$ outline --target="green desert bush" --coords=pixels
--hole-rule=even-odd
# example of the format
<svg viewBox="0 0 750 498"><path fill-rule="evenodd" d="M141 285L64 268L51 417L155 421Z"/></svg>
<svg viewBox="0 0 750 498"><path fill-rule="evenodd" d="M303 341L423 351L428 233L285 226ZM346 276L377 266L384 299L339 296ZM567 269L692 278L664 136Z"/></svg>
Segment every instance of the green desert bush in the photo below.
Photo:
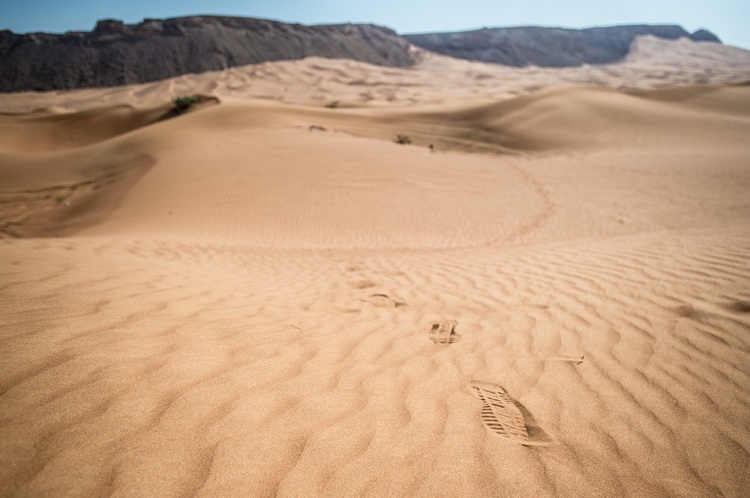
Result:
<svg viewBox="0 0 750 498"><path fill-rule="evenodd" d="M325 108L334 109L338 108L339 106L339 102L340 101L336 100L325 105Z"/></svg>
<svg viewBox="0 0 750 498"><path fill-rule="evenodd" d="M407 135L403 134L397 134L395 140L396 143L401 144L411 144L412 142L411 138Z"/></svg>
<svg viewBox="0 0 750 498"><path fill-rule="evenodd" d="M192 96L179 96L173 100L175 107L180 111L185 111L194 104L198 103L199 101L198 97Z"/></svg>

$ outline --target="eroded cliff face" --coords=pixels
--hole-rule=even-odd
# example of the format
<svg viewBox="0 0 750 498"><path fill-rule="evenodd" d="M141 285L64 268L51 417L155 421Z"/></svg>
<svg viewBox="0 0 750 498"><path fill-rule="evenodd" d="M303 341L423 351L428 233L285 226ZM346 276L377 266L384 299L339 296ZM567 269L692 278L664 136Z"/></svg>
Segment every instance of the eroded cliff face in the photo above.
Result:
<svg viewBox="0 0 750 498"><path fill-rule="evenodd" d="M161 20L152 18L133 25L116 20L100 20L93 31L58 34L40 33L16 34L8 30L0 31L0 92L36 91L113 86L154 81L177 76L269 61L299 59L310 56L350 59L383 66L408 67L416 63L412 44L425 49L459 58L517 66L565 67L586 64L605 64L623 60L628 54L632 43L638 36L650 35L666 39L690 38L697 41L721 42L716 36L704 29L691 34L679 26L659 26L639 25L593 28L581 30L539 27L494 28L463 32L408 35L402 36L387 28L373 25L355 24L310 26L250 18L211 16L195 16Z"/></svg>
<svg viewBox="0 0 750 498"><path fill-rule="evenodd" d="M161 20L149 18L138 24L129 25L117 20L101 20L92 32L69 32L61 35L43 33L15 34L8 30L0 32L0 91L48 90L121 85L158 80L175 76L268 61L296 59L312 56L350 59L379 65L401 67L413 65L415 61L409 51L410 43L390 29L372 25L329 25L309 26L248 18L208 16L199 16Z"/></svg>
<svg viewBox="0 0 750 498"><path fill-rule="evenodd" d="M412 44L431 51L459 58L496 63L520 67L530 65L546 67L566 67L587 64L603 64L621 61L627 56L631 44L637 36L650 35L667 39L676 39L687 37L697 41L720 42L719 38L704 29L691 34L681 27L674 25L629 25L592 28L579 30L561 28L527 27L496 28L462 32L403 35Z"/></svg>

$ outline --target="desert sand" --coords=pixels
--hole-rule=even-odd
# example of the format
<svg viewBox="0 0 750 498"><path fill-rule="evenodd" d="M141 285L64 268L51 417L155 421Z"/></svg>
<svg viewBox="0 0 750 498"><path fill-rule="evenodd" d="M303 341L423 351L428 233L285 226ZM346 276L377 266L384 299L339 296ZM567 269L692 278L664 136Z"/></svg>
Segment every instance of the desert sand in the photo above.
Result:
<svg viewBox="0 0 750 498"><path fill-rule="evenodd" d="M416 69L383 68L344 60L311 59L264 64L128 87L0 97L0 496L576 496L747 496L750 480L750 98L748 52L719 45L645 38L627 61L616 65L565 69L514 69L427 55ZM181 116L161 121L175 96L196 93L207 97ZM411 137L410 146L394 143L397 133Z"/></svg>

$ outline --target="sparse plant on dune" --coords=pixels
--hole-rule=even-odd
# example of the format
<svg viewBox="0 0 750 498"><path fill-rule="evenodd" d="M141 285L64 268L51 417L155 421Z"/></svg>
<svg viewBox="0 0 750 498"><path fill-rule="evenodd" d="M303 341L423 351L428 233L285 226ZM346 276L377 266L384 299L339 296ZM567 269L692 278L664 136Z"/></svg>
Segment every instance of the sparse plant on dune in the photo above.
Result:
<svg viewBox="0 0 750 498"><path fill-rule="evenodd" d="M179 116L183 114L195 104L207 101L208 100L219 100L209 97L205 97L198 95L191 96L178 96L172 100L173 107L169 109L155 121L161 121Z"/></svg>
<svg viewBox="0 0 750 498"><path fill-rule="evenodd" d="M173 103L178 111L184 111L193 105L199 102L201 100L195 96L179 96L174 99Z"/></svg>
<svg viewBox="0 0 750 498"><path fill-rule="evenodd" d="M395 139L394 141L399 144L405 145L406 144L411 144L412 142L411 138L407 135L403 134L397 134Z"/></svg>
<svg viewBox="0 0 750 498"><path fill-rule="evenodd" d="M339 101L337 100L335 100L329 103L324 106L325 108L334 109L338 108L339 106Z"/></svg>

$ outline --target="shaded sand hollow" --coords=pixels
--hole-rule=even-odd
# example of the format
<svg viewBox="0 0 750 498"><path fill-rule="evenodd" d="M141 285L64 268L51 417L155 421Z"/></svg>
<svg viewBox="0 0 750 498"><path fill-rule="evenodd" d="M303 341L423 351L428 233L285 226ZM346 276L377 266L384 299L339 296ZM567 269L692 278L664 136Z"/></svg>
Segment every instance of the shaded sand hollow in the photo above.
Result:
<svg viewBox="0 0 750 498"><path fill-rule="evenodd" d="M430 56L415 70L393 70L344 61L313 59L248 67L131 87L58 93L0 95L0 449L0 496L576 496L748 496L750 471L750 86L741 85L747 52L717 45L644 39L635 57L619 65L565 70L514 69ZM179 117L159 121L179 93L214 95ZM397 133L411 136L411 146L393 143ZM340 109L323 108L329 100L340 100Z"/></svg>

